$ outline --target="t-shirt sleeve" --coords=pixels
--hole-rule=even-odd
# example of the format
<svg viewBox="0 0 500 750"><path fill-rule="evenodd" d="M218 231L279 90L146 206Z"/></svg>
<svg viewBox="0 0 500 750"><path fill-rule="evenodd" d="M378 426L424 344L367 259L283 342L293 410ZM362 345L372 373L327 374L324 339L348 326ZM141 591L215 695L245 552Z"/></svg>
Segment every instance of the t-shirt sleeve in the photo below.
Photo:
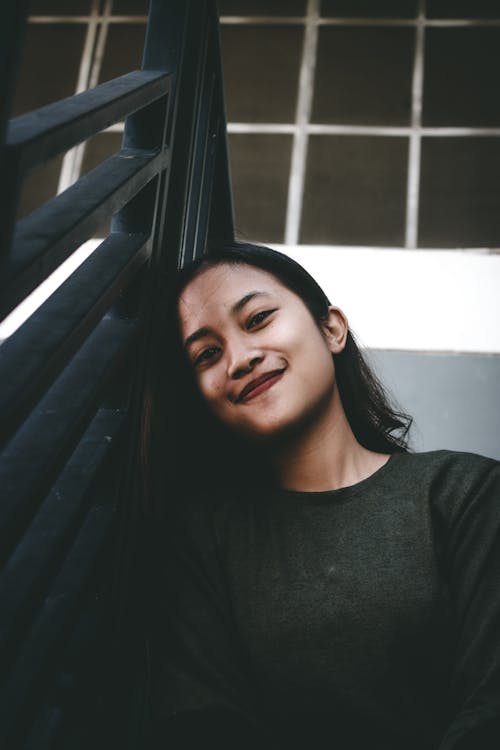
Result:
<svg viewBox="0 0 500 750"><path fill-rule="evenodd" d="M223 560L217 544L212 515L200 498L172 512L159 541L157 571L158 589L153 619L152 657L154 734L157 739L155 747L176 750L214 743L222 750L231 747L255 748L265 746L265 738L259 725L249 678L245 668L244 657L233 618L229 595L225 582Z"/></svg>
<svg viewBox="0 0 500 750"><path fill-rule="evenodd" d="M457 483L453 491L455 497L464 497L454 507L445 533L444 564L454 610L456 627L455 640L456 646L451 684L453 717L438 750L491 750L500 748L500 464L485 459L478 470L468 472L461 484Z"/></svg>

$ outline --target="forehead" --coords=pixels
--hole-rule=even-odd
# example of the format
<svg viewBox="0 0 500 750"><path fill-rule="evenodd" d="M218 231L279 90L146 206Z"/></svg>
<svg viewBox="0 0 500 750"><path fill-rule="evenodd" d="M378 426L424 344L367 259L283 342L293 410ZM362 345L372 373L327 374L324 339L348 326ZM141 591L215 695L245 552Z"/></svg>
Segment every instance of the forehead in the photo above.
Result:
<svg viewBox="0 0 500 750"><path fill-rule="evenodd" d="M223 316L229 314L234 305L246 295L257 291L280 297L295 297L295 295L274 276L266 271L252 266L223 264L210 267L194 278L185 288L179 299L179 315L182 331L208 323L208 319Z"/></svg>

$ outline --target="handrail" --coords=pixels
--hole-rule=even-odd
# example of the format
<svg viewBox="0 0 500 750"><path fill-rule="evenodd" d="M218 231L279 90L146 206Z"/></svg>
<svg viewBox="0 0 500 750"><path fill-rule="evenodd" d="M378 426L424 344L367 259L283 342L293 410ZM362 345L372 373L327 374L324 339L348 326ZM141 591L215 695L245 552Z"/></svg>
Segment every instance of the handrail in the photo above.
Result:
<svg viewBox="0 0 500 750"><path fill-rule="evenodd" d="M133 538L138 505L139 433L143 432L157 352L150 322L163 314L175 268L204 253L213 239L232 238L233 226L217 16L214 0L151 0L142 67L114 80L6 122L5 115L10 105L27 7L23 0L7 0L4 16L12 21L0 30L0 55L7 64L0 68L0 166L2 241L0 252L0 320L10 313L110 218L111 232L73 273L0 347L0 629L0 745L10 749L72 747L75 736L96 737L109 709L109 694L119 690L104 669L110 648L112 613L118 602L111 597L114 565L125 537ZM125 118L122 149L27 216L16 222L17 205L24 178L35 168ZM124 730L129 749L135 730ZM144 747L137 728L137 749Z"/></svg>
<svg viewBox="0 0 500 750"><path fill-rule="evenodd" d="M2 283L0 289L2 296L1 310L7 314L95 232L112 213L126 204L156 176L168 166L169 152L144 151L137 149L122 149L118 154L107 159L65 191L18 222L12 246L12 257L5 263ZM148 234L151 228L145 227Z"/></svg>
<svg viewBox="0 0 500 750"><path fill-rule="evenodd" d="M150 241L148 235L113 233L94 252L12 337L7 340L0 349L0 380L2 387L0 394L0 441L6 431L12 428L13 420L19 419L40 393L72 355L137 271L146 261L149 253Z"/></svg>
<svg viewBox="0 0 500 750"><path fill-rule="evenodd" d="M11 120L8 127L6 143L7 154L20 171L24 172L53 157L117 122L136 111L154 102L169 92L170 77L162 71L134 71L111 81L99 85L92 89L67 98Z"/></svg>

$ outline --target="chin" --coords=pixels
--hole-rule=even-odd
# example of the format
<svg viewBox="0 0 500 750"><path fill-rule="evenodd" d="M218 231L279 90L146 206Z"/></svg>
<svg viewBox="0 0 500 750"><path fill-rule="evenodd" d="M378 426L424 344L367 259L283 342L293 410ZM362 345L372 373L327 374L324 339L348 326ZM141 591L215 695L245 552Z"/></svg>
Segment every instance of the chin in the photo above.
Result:
<svg viewBox="0 0 500 750"><path fill-rule="evenodd" d="M284 443L293 441L310 432L322 420L330 397L330 393L328 399L321 399L313 403L308 404L306 408L302 408L295 411L288 410L283 414L276 414L274 418L270 417L269 413L262 415L262 419L231 425L230 428L238 432L249 440L270 446L274 445L278 446Z"/></svg>
<svg viewBox="0 0 500 750"><path fill-rule="evenodd" d="M226 427L230 432L235 433L252 442L266 442L272 440L289 429L289 421L281 419L272 419L266 418L261 421L257 420L250 420L225 422Z"/></svg>
<svg viewBox="0 0 500 750"><path fill-rule="evenodd" d="M270 446L291 440L298 436L303 432L306 425L309 420L305 419L277 419L272 421L268 420L264 423L259 424L257 423L241 425L232 428L241 435L252 442Z"/></svg>

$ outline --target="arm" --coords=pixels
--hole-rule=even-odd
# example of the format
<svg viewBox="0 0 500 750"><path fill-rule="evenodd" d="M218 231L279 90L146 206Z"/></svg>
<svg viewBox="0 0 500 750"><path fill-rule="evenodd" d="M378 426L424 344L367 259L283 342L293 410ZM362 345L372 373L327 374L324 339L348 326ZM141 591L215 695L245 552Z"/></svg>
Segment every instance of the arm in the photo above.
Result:
<svg viewBox="0 0 500 750"><path fill-rule="evenodd" d="M481 471L452 516L447 535L445 562L456 619L456 652L451 684L452 697L455 714L438 750L497 750L500 746L500 463L485 461Z"/></svg>

